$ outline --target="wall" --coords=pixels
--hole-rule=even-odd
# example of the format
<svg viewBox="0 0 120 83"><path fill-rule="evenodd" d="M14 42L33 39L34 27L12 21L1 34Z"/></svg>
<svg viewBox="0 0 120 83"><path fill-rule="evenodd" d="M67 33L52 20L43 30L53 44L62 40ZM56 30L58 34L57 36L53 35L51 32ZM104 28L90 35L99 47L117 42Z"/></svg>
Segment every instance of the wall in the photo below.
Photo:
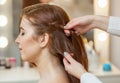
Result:
<svg viewBox="0 0 120 83"><path fill-rule="evenodd" d="M110 51L111 49L110 53L111 51L110 55L110 59L113 63L114 64L118 67L119 67L120 70L120 37L115 36L111 35L111 39L110 43L111 41L111 46ZM115 16L120 16L120 9L119 11L120 5L120 0L111 0L111 6L110 11L111 9L110 15Z"/></svg>

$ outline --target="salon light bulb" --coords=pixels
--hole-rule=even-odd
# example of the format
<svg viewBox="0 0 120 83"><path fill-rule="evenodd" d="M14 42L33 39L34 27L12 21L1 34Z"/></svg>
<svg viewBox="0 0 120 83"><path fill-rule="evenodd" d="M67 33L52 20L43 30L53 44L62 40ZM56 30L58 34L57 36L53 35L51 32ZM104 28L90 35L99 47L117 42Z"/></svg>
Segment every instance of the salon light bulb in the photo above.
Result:
<svg viewBox="0 0 120 83"><path fill-rule="evenodd" d="M8 44L8 39L6 37L2 36L0 38L0 48L5 48Z"/></svg>
<svg viewBox="0 0 120 83"><path fill-rule="evenodd" d="M1 5L5 4L6 0L0 0L0 5Z"/></svg>
<svg viewBox="0 0 120 83"><path fill-rule="evenodd" d="M107 34L105 33L102 33L98 34L98 40L102 42L106 40L107 38Z"/></svg>
<svg viewBox="0 0 120 83"><path fill-rule="evenodd" d="M98 0L98 5L100 8L104 8L107 4L107 0Z"/></svg>
<svg viewBox="0 0 120 83"><path fill-rule="evenodd" d="M0 27L5 27L3 26L7 25L8 21L6 16L2 15L0 15Z"/></svg>

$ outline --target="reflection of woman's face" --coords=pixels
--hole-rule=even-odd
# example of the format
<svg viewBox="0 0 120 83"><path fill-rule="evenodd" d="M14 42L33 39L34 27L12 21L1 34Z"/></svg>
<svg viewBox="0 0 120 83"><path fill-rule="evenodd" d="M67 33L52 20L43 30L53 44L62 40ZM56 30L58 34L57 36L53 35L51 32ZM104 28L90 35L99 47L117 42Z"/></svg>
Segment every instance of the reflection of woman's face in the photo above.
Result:
<svg viewBox="0 0 120 83"><path fill-rule="evenodd" d="M21 21L20 28L20 33L16 40L16 42L19 46L19 49L21 53L22 59L23 60L31 61L32 59L32 62L34 58L35 60L35 56L37 56L39 54L40 50L39 43L37 42L38 41L33 38L34 32L33 27L27 19L23 17Z"/></svg>

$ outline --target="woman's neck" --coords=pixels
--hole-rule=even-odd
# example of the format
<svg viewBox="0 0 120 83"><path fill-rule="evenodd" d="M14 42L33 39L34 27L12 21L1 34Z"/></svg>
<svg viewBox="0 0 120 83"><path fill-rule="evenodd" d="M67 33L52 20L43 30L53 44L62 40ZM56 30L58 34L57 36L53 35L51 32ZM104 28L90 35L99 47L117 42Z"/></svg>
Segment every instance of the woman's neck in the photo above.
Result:
<svg viewBox="0 0 120 83"><path fill-rule="evenodd" d="M40 78L42 79L43 78L47 79L54 78L54 77L62 75L63 77L66 76L67 77L63 67L62 66L60 62L58 57L55 56L50 54L47 49L43 51L41 52L43 53L41 53L39 58L36 60L36 64L39 72L40 74Z"/></svg>

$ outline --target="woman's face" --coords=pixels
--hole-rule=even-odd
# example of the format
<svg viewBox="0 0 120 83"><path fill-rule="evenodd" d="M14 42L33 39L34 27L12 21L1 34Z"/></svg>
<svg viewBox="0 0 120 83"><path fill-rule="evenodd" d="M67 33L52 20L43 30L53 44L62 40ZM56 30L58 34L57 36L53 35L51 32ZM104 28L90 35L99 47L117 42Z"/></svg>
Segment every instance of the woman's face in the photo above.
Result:
<svg viewBox="0 0 120 83"><path fill-rule="evenodd" d="M20 28L20 33L17 38L16 41L16 42L19 46L19 49L21 54L22 60L25 60L30 61L30 62L35 60L35 56L36 57L39 55L40 51L39 42L36 42L38 41L34 39L33 34L34 36L34 32L33 28L34 28L28 20L24 17L23 17L21 21Z"/></svg>

